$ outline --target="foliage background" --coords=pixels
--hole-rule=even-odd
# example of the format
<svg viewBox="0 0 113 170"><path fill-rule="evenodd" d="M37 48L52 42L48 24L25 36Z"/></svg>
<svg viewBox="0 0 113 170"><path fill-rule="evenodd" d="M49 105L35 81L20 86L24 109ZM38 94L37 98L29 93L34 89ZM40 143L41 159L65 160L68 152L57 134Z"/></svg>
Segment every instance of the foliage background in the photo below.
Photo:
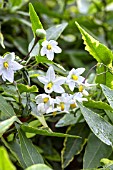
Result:
<svg viewBox="0 0 113 170"><path fill-rule="evenodd" d="M86 69L84 76L87 76L89 69L93 67L96 63L96 61L88 52L84 50L85 47L82 40L81 35L74 21L76 21L91 35L96 39L107 46L112 50L113 46L113 25L112 27L113 19L113 4L112 0L47 0L17 0L19 1L11 0L6 1L2 0L0 2L0 30L1 28L0 40L1 44L0 49L0 54L3 55L6 51L14 52L22 59L27 55L28 51L28 46L33 37L29 15L29 7L28 3L31 2L33 5L43 25L44 29L47 29L54 25L63 23L67 22L68 25L58 40L59 45L62 49L64 51L56 56L54 62L61 64L65 69L69 70L72 68L85 67ZM83 169L83 157L87 143L86 139L89 137L89 141L94 141L98 142L92 134L89 136L90 131L86 123L84 121L82 116L77 124L73 127L68 126L58 127L55 126L58 121L63 115L59 115L55 117L47 117L47 122L50 128L55 132L61 132L65 133L67 131L74 135L78 135L80 134L79 130L82 126L85 129L81 129L81 135L83 138L83 140L74 157L73 161L67 165L66 170ZM36 135L30 139L36 147L38 147L39 152L44 156L45 162L56 170L61 170L61 160L60 156L62 148L63 148L64 138L51 137ZM41 68L46 69L45 64L41 63L37 66L32 66L32 59L29 64L28 70L31 71L32 69L36 70L40 70ZM42 91L39 82L36 81L36 78L31 78L31 85L34 84L38 86L40 94ZM101 147L107 148L104 154L107 157L109 157L111 153L110 150L112 149L99 143ZM18 163L8 150L11 159L14 163L17 169L21 169L18 164ZM89 81L92 82L95 76L95 68L89 74ZM9 93L7 87L4 93L1 88L1 93L5 96ZM70 141L69 145L72 144L74 139L69 140L65 139L65 144ZM33 126L40 126L40 122L36 121ZM94 99L100 98L95 92ZM16 105L12 102L11 104L17 109ZM95 110L98 112L101 114L101 110ZM92 143L91 147L94 147L94 144ZM78 141L74 141L77 145ZM95 164L100 161L97 160ZM72 128L70 132L69 128ZM1 145L4 143L1 141ZM95 151L95 148L91 149ZM68 149L66 152L69 153ZM97 164L100 166L100 163Z"/></svg>

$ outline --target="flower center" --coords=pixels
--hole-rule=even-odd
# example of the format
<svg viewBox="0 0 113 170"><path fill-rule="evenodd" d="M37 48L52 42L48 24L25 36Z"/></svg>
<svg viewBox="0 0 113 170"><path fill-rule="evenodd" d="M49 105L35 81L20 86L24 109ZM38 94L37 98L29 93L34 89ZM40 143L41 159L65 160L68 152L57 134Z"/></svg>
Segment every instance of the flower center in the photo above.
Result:
<svg viewBox="0 0 113 170"><path fill-rule="evenodd" d="M51 50L52 48L51 44L48 44L47 47L48 50Z"/></svg>
<svg viewBox="0 0 113 170"><path fill-rule="evenodd" d="M47 103L49 99L48 97L45 97L43 100L44 103Z"/></svg>
<svg viewBox="0 0 113 170"><path fill-rule="evenodd" d="M49 84L48 82L47 89L50 90L52 88L53 84L51 81Z"/></svg>
<svg viewBox="0 0 113 170"><path fill-rule="evenodd" d="M84 89L82 85L80 85L79 88L79 92L83 92L83 88Z"/></svg>
<svg viewBox="0 0 113 170"><path fill-rule="evenodd" d="M72 77L73 80L78 80L78 76L77 76L73 74Z"/></svg>
<svg viewBox="0 0 113 170"><path fill-rule="evenodd" d="M64 111L65 106L63 102L60 103L61 111Z"/></svg>
<svg viewBox="0 0 113 170"><path fill-rule="evenodd" d="M54 116L56 116L57 112L55 111L51 114Z"/></svg>
<svg viewBox="0 0 113 170"><path fill-rule="evenodd" d="M8 69L9 65L8 62L4 62L3 64L4 68Z"/></svg>
<svg viewBox="0 0 113 170"><path fill-rule="evenodd" d="M73 104L70 104L70 106L72 109L76 108L76 104L75 103L71 103Z"/></svg>

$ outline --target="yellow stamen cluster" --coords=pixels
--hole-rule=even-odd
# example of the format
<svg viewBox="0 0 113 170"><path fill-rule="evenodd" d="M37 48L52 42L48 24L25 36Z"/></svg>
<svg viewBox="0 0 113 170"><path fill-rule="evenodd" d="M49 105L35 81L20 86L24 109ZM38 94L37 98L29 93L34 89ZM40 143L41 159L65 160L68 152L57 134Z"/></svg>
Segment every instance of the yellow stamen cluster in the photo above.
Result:
<svg viewBox="0 0 113 170"><path fill-rule="evenodd" d="M48 50L51 50L52 48L51 44L48 44L47 47Z"/></svg>
<svg viewBox="0 0 113 170"><path fill-rule="evenodd" d="M72 77L72 79L76 81L77 79L78 81L78 76L77 76L73 74Z"/></svg>
<svg viewBox="0 0 113 170"><path fill-rule="evenodd" d="M44 103L47 103L49 99L48 97L45 97L43 100Z"/></svg>
<svg viewBox="0 0 113 170"><path fill-rule="evenodd" d="M84 89L82 85L80 85L79 88L79 92L83 92Z"/></svg>
<svg viewBox="0 0 113 170"><path fill-rule="evenodd" d="M57 113L56 111L55 111L51 114L55 117Z"/></svg>
<svg viewBox="0 0 113 170"><path fill-rule="evenodd" d="M9 66L8 62L4 62L3 65L7 70Z"/></svg>
<svg viewBox="0 0 113 170"><path fill-rule="evenodd" d="M62 102L60 103L61 111L64 111L65 107L64 103Z"/></svg>
<svg viewBox="0 0 113 170"><path fill-rule="evenodd" d="M70 106L72 109L76 108L76 104L75 103L71 103L73 104L70 104Z"/></svg>
<svg viewBox="0 0 113 170"><path fill-rule="evenodd" d="M53 82L52 84L51 82L47 84L47 88L49 91L52 87L53 85Z"/></svg>

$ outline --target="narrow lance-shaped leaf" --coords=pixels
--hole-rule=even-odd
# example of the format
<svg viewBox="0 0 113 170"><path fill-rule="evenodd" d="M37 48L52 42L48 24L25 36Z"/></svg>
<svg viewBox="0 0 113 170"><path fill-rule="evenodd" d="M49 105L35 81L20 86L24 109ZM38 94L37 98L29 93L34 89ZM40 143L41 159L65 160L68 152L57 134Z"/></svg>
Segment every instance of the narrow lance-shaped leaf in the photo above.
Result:
<svg viewBox="0 0 113 170"><path fill-rule="evenodd" d="M105 157L109 157L110 156L112 152L112 148L109 146L105 144L100 140L93 134L92 133L89 137L86 148L85 147L85 152L83 160L83 167L84 169L89 168L96 168L100 166L101 166L100 161L101 159Z"/></svg>
<svg viewBox="0 0 113 170"><path fill-rule="evenodd" d="M13 109L10 104L8 104L4 98L0 95L0 109L2 113L3 113L5 118L9 118L15 115L15 113Z"/></svg>
<svg viewBox="0 0 113 170"><path fill-rule="evenodd" d="M7 169L12 170L16 170L16 169L10 160L7 152L5 148L4 147L0 147L0 170L9 170Z"/></svg>
<svg viewBox="0 0 113 170"><path fill-rule="evenodd" d="M79 102L79 106L84 117L87 123L94 134L103 142L108 145L109 145L113 146L113 126L102 118L102 117L91 110L87 108L81 104Z"/></svg>
<svg viewBox="0 0 113 170"><path fill-rule="evenodd" d="M46 36L47 40L57 40L66 27L67 27L68 23L64 23L57 25L53 26L50 28L46 30L46 34L47 32Z"/></svg>
<svg viewBox="0 0 113 170"><path fill-rule="evenodd" d="M101 87L103 92L109 103L112 108L113 108L113 90L102 84L100 85Z"/></svg>
<svg viewBox="0 0 113 170"><path fill-rule="evenodd" d="M96 82L100 84L101 82L101 84L105 84L110 87L113 88L113 74L112 74L109 72L107 67L112 67L113 54L111 50L106 47L108 46L106 46L95 39L90 35L76 22L76 24L82 35L82 39L84 40L84 44L86 45L85 50L86 50L96 59L98 63L97 68L97 75ZM103 65L99 64L101 63L105 64Z"/></svg>
<svg viewBox="0 0 113 170"><path fill-rule="evenodd" d="M0 138L3 134L4 133L5 133L8 128L18 119L16 118L18 117L14 116L9 119L5 120L1 122L0 123Z"/></svg>
<svg viewBox="0 0 113 170"><path fill-rule="evenodd" d="M36 149L32 143L26 136L24 132L20 129L18 129L19 139L20 139L21 151L23 159L26 165L26 167L28 167L34 164L42 163L42 164L44 163L43 160L42 156L40 154Z"/></svg>
<svg viewBox="0 0 113 170"><path fill-rule="evenodd" d="M78 136L72 135L60 133L53 132L48 130L35 128L29 126L23 125L21 127L24 132L33 133L46 136L51 136L62 137L66 137L77 138L81 138Z"/></svg>
<svg viewBox="0 0 113 170"><path fill-rule="evenodd" d="M30 18L32 25L32 29L35 37L36 35L36 30L39 29L43 29L43 27L37 14L35 11L35 10L32 4L30 2L29 5L29 10Z"/></svg>

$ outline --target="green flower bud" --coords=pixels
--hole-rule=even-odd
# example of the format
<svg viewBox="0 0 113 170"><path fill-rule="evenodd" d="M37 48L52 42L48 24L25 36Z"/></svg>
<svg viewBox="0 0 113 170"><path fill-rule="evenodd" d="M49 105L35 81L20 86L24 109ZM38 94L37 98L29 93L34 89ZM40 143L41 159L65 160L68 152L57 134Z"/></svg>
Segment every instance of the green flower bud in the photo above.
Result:
<svg viewBox="0 0 113 170"><path fill-rule="evenodd" d="M43 29L37 29L36 31L36 35L40 38L42 39L45 38L46 34L46 31Z"/></svg>

